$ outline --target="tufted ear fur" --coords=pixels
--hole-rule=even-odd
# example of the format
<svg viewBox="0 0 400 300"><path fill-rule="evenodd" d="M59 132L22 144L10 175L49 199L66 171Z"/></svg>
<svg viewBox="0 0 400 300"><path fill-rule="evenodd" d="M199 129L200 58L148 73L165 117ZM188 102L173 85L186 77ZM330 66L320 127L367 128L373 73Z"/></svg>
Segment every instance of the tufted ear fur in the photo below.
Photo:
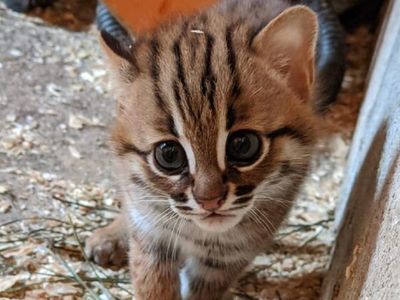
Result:
<svg viewBox="0 0 400 300"><path fill-rule="evenodd" d="M316 46L318 31L318 23L316 14L310 9L305 6L298 5L287 9L275 18L262 29L255 37L252 42L252 47L261 58L266 61L266 64L274 69L285 78L289 87L294 91L299 98L305 101L309 101L312 96L314 82Z"/></svg>

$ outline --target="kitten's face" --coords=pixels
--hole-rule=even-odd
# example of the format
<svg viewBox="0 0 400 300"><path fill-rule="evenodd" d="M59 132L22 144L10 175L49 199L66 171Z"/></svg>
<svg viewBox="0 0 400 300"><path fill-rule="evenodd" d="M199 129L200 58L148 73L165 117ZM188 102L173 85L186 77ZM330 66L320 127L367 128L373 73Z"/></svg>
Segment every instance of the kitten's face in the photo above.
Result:
<svg viewBox="0 0 400 300"><path fill-rule="evenodd" d="M146 206L163 210L168 206L180 217L195 223L200 228L209 232L223 232L235 226L247 216L255 215L258 207L269 207L272 220L274 211L287 210L307 169L310 149L314 139L314 118L309 99L301 99L308 90L297 89L298 83L292 86L289 80L291 64L274 66L275 61L269 61L270 57L259 53L259 45L249 42L247 29L241 26L227 26L217 24L210 28L220 27L224 30L206 29L195 21L186 25L159 32L150 39L144 39L137 45L134 61L120 69L126 81L120 83L119 96L121 105L113 138L118 155L128 202L133 205Z"/></svg>

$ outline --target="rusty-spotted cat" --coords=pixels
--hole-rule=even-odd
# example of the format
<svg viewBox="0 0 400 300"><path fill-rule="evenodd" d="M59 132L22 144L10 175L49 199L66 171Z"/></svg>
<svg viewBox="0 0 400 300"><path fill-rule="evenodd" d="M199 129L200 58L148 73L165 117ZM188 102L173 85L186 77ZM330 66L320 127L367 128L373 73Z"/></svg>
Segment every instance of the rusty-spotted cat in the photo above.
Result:
<svg viewBox="0 0 400 300"><path fill-rule="evenodd" d="M319 112L336 94L342 73L342 65L327 72L324 68L329 61L320 48L332 42L331 36L325 41L318 32L319 25L328 22L308 7L279 0L228 0L190 17L183 17L165 24L153 31L121 42L106 33L102 34L104 47L111 63L115 86L114 92L118 101L118 111L112 136L112 142L116 155L116 172L123 196L122 215L109 226L99 230L87 241L86 249L89 255L99 264L122 263L125 253L129 253L129 262L136 299L179 299L202 300L222 299L243 270L257 255L267 248L274 233L288 213L307 173L313 148L319 133Z"/></svg>

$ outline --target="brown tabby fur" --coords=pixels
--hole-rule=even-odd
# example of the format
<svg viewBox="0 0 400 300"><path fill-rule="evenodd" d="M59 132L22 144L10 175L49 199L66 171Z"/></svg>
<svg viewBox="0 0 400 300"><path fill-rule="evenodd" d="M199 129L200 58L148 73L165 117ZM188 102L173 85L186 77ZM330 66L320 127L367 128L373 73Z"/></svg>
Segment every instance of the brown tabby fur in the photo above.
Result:
<svg viewBox="0 0 400 300"><path fill-rule="evenodd" d="M117 173L124 197L122 217L108 227L98 230L87 242L87 251L96 262L105 265L123 261L117 251L129 249L130 269L137 299L221 299L243 269L255 256L266 248L273 234L288 213L308 169L309 159L317 133L317 117L312 108L314 85L314 62L317 27L315 14L303 6L290 7L286 2L275 0L226 1L197 15L166 24L150 34L139 36L127 57L116 56L111 45L105 43L105 49L111 60L116 83L115 91L119 106L112 139L117 158ZM225 141L228 133L243 129L256 131L262 139L262 156L253 164L246 167L236 167L227 163L225 157ZM166 140L180 141L187 153L190 168L184 174L168 176L154 166L153 148L156 143ZM198 193L211 197L222 186L228 190L225 202L218 212L228 212L234 215L230 220L222 219L214 221L197 217L206 214L196 198ZM185 284L179 280L179 271L184 277Z"/></svg>

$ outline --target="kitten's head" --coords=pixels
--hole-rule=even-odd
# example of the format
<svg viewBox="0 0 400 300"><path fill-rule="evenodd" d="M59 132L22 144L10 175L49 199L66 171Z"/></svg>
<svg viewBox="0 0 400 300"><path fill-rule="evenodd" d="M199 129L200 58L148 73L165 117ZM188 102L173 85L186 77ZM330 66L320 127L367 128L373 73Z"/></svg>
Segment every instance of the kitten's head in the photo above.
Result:
<svg viewBox="0 0 400 300"><path fill-rule="evenodd" d="M317 34L316 15L306 7L298 6L285 10L256 33L242 22L206 14L165 26L150 35L139 37L132 46L119 43L109 36L103 35L106 51L112 59L116 77L119 108L113 138L128 205L147 206L151 208L168 207L181 217L192 221L205 231L221 232L233 227L260 208L270 212L269 219L280 218L286 213L307 170L310 150L315 137L315 122L312 99L314 79L314 59Z"/></svg>

